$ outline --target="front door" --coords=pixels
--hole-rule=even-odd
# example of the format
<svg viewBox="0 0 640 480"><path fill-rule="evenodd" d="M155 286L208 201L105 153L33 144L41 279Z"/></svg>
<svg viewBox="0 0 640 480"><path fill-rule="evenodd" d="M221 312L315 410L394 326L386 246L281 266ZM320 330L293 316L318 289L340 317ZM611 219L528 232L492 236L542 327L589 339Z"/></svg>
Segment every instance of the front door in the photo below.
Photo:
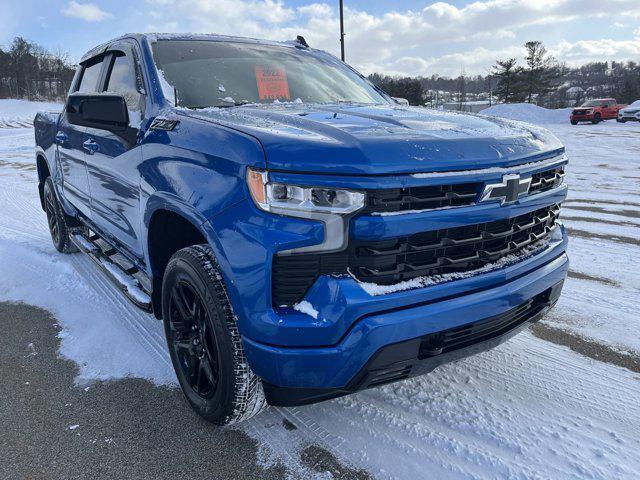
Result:
<svg viewBox="0 0 640 480"><path fill-rule="evenodd" d="M617 113L614 107L614 103L610 101L604 101L603 104L602 109L603 113L602 115L603 119L610 119L615 118L617 117Z"/></svg>
<svg viewBox="0 0 640 480"><path fill-rule="evenodd" d="M85 139L86 128L68 123L66 111L69 106L66 105L64 113L61 117L58 131L56 135L56 140L62 174L62 193L66 200L87 217L91 219L90 195L89 184L85 160ZM103 65L103 57L101 56L82 65L82 71L75 91L88 93L97 91Z"/></svg>
<svg viewBox="0 0 640 480"><path fill-rule="evenodd" d="M131 130L127 135L118 135L104 130L93 128L86 129L84 142L88 148L85 158L91 193L92 221L100 232L125 249L133 257L139 260L144 257L140 240L140 176L139 169L142 158L142 152L137 140L136 132L141 120L144 98L142 94L134 66L131 48L124 48L121 50L111 50L107 56L108 65L103 87L104 91L120 94L124 97L128 107Z"/></svg>

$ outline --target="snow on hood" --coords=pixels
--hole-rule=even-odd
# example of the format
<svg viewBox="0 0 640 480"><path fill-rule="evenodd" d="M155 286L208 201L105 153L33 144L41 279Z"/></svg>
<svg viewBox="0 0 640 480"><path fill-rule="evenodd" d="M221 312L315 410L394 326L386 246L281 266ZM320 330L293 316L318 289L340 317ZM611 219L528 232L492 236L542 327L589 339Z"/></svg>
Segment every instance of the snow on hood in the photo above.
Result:
<svg viewBox="0 0 640 480"><path fill-rule="evenodd" d="M284 170L328 173L383 174L462 170L495 166L506 166L529 161L534 157L562 149L560 142L546 130L519 122L483 116L439 111L424 108L387 105L315 105L296 103L253 105L225 109L217 108L194 110L181 109L181 112L240 130L257 138L264 147L269 168Z"/></svg>

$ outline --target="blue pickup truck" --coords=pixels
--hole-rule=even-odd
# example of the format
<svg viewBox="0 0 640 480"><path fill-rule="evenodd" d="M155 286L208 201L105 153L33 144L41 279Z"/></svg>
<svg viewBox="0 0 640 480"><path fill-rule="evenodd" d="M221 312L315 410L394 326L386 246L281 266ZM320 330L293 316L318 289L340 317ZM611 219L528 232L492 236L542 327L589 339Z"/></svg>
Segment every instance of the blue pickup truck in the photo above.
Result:
<svg viewBox="0 0 640 480"><path fill-rule="evenodd" d="M84 251L135 305L163 320L170 355L180 384L189 403L205 420L225 425L251 417L268 405L289 406L317 402L429 372L438 366L496 346L543 316L557 301L568 269L567 238L558 211L568 191L563 178L567 161L563 145L548 131L524 123L403 106L347 65L327 53L310 48L302 36L289 43L210 35L134 35L123 36L90 51L82 58L62 114L41 113L35 118L36 154L40 196L55 247L62 252Z"/></svg>

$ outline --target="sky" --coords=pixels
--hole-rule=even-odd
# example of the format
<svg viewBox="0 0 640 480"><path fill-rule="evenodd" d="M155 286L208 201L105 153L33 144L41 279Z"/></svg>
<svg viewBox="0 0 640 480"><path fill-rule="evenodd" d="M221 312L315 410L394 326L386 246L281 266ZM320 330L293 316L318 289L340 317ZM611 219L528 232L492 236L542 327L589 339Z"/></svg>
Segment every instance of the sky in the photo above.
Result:
<svg viewBox="0 0 640 480"><path fill-rule="evenodd" d="M377 72L398 75L449 76L486 74L497 59L515 57L522 61L524 43L529 40L541 40L555 57L571 66L593 61L616 60L640 60L640 0L453 0L438 2L426 0L344 0L347 62L366 74ZM92 47L121 34L131 32L183 32L216 33L284 40L303 35L312 46L339 55L338 1L288 0L32 0L0 0L0 45L7 46L13 37L20 35L49 49L66 51L74 61Z"/></svg>

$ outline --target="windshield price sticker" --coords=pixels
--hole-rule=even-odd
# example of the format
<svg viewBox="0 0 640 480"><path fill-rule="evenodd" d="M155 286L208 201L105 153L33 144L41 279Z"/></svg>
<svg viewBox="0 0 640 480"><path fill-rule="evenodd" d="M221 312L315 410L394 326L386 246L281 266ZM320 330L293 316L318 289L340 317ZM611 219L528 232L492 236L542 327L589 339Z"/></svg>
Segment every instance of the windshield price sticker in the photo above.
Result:
<svg viewBox="0 0 640 480"><path fill-rule="evenodd" d="M290 94L286 72L284 68L274 68L270 67L256 66L255 71L259 97L260 100L290 100Z"/></svg>

